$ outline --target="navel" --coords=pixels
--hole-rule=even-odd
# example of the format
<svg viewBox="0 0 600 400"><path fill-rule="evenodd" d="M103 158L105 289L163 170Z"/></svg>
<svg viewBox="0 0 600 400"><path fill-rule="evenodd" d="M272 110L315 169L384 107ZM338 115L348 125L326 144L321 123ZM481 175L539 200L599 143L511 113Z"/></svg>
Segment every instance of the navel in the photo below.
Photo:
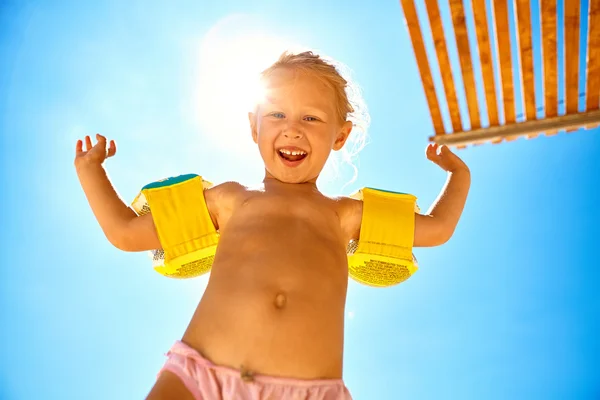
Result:
<svg viewBox="0 0 600 400"><path fill-rule="evenodd" d="M254 379L254 373L243 366L241 366L240 369L240 375L241 379L245 382L252 382Z"/></svg>
<svg viewBox="0 0 600 400"><path fill-rule="evenodd" d="M285 307L287 300L285 294L281 293L278 293L275 298L275 302L274 303L276 308L281 309Z"/></svg>

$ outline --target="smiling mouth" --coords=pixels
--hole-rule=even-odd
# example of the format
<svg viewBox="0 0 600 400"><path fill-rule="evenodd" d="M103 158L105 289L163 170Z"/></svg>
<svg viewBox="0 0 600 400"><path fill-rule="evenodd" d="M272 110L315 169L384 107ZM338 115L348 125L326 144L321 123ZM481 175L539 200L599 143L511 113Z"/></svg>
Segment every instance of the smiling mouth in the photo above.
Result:
<svg viewBox="0 0 600 400"><path fill-rule="evenodd" d="M278 152L279 156L283 159L290 162L297 162L302 160L307 157L307 153L303 151L291 151L283 149L280 149Z"/></svg>

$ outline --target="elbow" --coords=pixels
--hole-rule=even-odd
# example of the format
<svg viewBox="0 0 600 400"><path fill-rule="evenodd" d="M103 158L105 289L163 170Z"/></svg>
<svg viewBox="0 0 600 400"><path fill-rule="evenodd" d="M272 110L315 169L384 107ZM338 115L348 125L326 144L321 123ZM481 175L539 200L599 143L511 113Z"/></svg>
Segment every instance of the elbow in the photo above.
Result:
<svg viewBox="0 0 600 400"><path fill-rule="evenodd" d="M454 234L454 227L443 223L439 223L439 221L434 221L438 223L431 223L426 226L427 229L418 229L418 235L415 236L414 247L435 247L440 246L448 242Z"/></svg>
<svg viewBox="0 0 600 400"><path fill-rule="evenodd" d="M440 246L445 244L450 240L453 235L453 230L452 230L448 232L444 231L439 234L436 238L436 240L434 246Z"/></svg>
<svg viewBox="0 0 600 400"><path fill-rule="evenodd" d="M134 252L133 247L128 239L122 235L112 235L106 234L107 239L113 246L119 250L127 252Z"/></svg>
<svg viewBox="0 0 600 400"><path fill-rule="evenodd" d="M122 251L129 252L133 252L137 251L135 242L132 237L128 234L127 229L122 228L118 229L114 229L104 232L107 239L114 247Z"/></svg>
<svg viewBox="0 0 600 400"><path fill-rule="evenodd" d="M109 242L118 249L127 252L137 252L158 249L162 247L151 216L137 217L132 219L124 220L111 226L110 229L105 230L105 234Z"/></svg>
<svg viewBox="0 0 600 400"><path fill-rule="evenodd" d="M455 230L455 226L449 226L448 224L444 224L439 227L433 238L434 244L431 246L440 246L445 244L451 239L453 235Z"/></svg>
<svg viewBox="0 0 600 400"><path fill-rule="evenodd" d="M427 240L422 243L416 244L418 243L415 243L415 247L435 247L443 245L449 241L452 235L453 234L443 233L445 232L442 232L434 234L427 238Z"/></svg>
<svg viewBox="0 0 600 400"><path fill-rule="evenodd" d="M122 251L129 252L137 252L161 249L162 247L157 237L155 232L147 233L127 227L105 235L113 246Z"/></svg>

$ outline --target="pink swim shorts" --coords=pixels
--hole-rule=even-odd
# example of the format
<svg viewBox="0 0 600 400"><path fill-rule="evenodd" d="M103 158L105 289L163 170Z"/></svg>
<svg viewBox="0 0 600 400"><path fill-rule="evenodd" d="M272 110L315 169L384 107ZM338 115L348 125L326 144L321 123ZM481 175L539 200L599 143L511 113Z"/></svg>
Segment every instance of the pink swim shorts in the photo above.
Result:
<svg viewBox="0 0 600 400"><path fill-rule="evenodd" d="M351 395L341 379L311 380L306 380L255 375L250 376L232 368L216 365L202 356L194 349L181 342L177 341L167 354L168 359L160 372L167 370L178 376L196 400L232 399L239 400L258 400L275 399L298 400L352 400Z"/></svg>

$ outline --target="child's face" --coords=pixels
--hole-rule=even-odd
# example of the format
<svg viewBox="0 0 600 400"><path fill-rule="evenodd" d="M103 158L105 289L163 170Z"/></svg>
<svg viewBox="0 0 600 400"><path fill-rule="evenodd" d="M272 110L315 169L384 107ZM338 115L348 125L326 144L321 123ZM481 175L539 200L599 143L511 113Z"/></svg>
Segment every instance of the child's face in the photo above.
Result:
<svg viewBox="0 0 600 400"><path fill-rule="evenodd" d="M288 183L316 182L332 150L338 150L342 148L352 128L351 122L340 122L336 109L336 98L332 89L311 73L281 68L271 72L266 82L266 97L257 107L256 114L249 114L254 142L258 144L259 150L264 162L267 176Z"/></svg>

